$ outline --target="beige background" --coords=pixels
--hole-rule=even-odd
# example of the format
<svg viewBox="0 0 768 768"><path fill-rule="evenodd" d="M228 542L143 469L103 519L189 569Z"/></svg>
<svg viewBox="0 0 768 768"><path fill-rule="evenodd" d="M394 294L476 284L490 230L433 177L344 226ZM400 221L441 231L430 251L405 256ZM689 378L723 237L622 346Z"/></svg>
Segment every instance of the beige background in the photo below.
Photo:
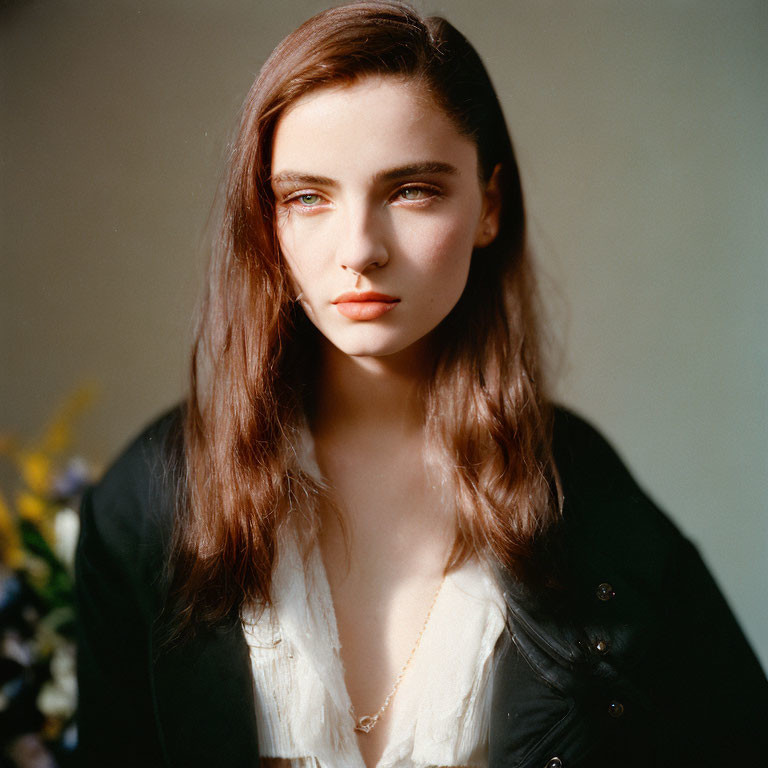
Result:
<svg viewBox="0 0 768 768"><path fill-rule="evenodd" d="M768 347L766 333L768 210L768 4L761 0L513 0L475 3L445 0L421 5L444 13L474 41L490 68L517 144L537 250L545 272L548 303L566 348L558 387L561 399L590 417L615 443L644 486L700 546L762 659L768 665ZM243 0L77 0L5 3L0 12L2 76L0 351L0 426L33 435L62 396L85 379L101 382L101 398L82 425L77 447L92 460L105 461L147 420L177 399L184 385L191 316L205 257L204 229L236 111L257 69L276 41L324 3L290 0L269 6Z"/></svg>

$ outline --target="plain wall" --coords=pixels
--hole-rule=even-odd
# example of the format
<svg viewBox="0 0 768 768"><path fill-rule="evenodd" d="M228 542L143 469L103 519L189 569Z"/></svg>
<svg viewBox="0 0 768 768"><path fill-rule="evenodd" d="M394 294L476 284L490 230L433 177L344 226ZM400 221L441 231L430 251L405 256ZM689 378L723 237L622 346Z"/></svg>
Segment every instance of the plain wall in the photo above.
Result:
<svg viewBox="0 0 768 768"><path fill-rule="evenodd" d="M762 0L503 0L481 3L445 0L420 6L447 15L476 45L492 73L516 143L528 202L532 239L542 266L546 302L565 347L558 385L559 398L592 419L611 439L646 489L699 546L766 666L768 662L768 519L768 336L768 238L768 5ZM0 9L2 72L0 342L0 430L36 434L60 399L83 381L100 381L101 397L81 424L77 448L102 465L148 420L180 397L184 387L192 314L206 257L205 228L238 108L258 68L277 40L325 3L288 0L266 7L258 2L186 0L6 1Z"/></svg>

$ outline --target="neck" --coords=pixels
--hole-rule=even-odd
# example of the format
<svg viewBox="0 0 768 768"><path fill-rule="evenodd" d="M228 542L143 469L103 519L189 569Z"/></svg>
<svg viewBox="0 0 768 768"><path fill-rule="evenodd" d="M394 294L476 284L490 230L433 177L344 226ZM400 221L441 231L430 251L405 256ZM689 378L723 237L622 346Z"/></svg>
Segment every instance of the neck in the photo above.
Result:
<svg viewBox="0 0 768 768"><path fill-rule="evenodd" d="M315 393L315 404L312 428L314 433L341 432L375 429L380 433L387 432L412 433L423 429L424 413L420 390L428 374L429 357L419 344L397 354L380 357L350 357L324 340Z"/></svg>

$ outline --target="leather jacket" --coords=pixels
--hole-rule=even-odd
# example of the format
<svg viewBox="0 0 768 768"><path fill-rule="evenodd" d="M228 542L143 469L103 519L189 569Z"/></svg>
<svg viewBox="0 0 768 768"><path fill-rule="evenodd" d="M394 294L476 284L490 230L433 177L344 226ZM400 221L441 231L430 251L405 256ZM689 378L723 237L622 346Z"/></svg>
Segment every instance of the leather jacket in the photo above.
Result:
<svg viewBox="0 0 768 768"><path fill-rule="evenodd" d="M695 548L637 486L613 450L597 432L573 414L557 410L553 446L565 496L563 519L546 553L560 576L560 587L552 594L532 594L499 571L509 618L494 653L489 750L489 768L596 768L619 767L768 765L768 680ZM201 627L192 638L169 649L159 650L164 558L172 521L174 498L164 465L164 440L180 421L178 408L153 424L128 448L83 500L76 568L80 759L85 766L257 768L258 751L252 682L247 647L238 618L214 628Z"/></svg>

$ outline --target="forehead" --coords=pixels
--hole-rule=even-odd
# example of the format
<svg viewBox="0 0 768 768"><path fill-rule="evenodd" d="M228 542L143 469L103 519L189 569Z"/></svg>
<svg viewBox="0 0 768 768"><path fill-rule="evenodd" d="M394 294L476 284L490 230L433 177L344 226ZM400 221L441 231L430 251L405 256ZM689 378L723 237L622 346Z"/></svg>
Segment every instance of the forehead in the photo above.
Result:
<svg viewBox="0 0 768 768"><path fill-rule="evenodd" d="M440 161L456 164L460 172L477 173L477 152L473 141L459 132L453 122L438 105L419 81L385 76L372 76L339 86L317 88L297 100L281 116L275 132L272 156L272 174L284 171L303 171L336 177L340 174L360 175L411 162Z"/></svg>

